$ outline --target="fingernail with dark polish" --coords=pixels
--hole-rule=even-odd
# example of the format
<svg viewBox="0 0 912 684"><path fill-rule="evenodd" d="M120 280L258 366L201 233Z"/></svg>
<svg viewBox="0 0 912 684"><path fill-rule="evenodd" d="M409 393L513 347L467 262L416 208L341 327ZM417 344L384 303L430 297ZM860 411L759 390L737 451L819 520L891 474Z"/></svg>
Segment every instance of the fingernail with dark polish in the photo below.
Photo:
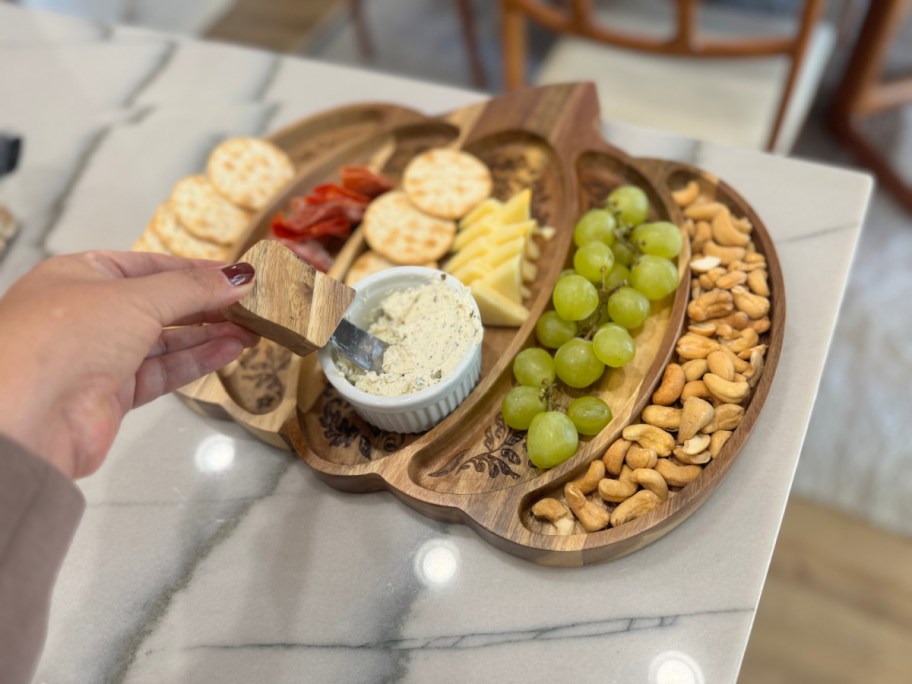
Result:
<svg viewBox="0 0 912 684"><path fill-rule="evenodd" d="M251 264L244 262L240 262L225 267L221 269L231 284L237 287L248 283L254 278L255 270Z"/></svg>

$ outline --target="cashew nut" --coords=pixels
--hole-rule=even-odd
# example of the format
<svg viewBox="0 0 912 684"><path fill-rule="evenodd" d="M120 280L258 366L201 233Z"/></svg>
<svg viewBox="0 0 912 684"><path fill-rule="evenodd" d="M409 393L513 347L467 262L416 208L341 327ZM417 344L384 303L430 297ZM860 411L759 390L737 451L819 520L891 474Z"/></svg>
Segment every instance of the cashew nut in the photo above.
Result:
<svg viewBox="0 0 912 684"><path fill-rule="evenodd" d="M682 365L682 369L684 370L686 382L689 382L701 379L708 369L708 362L704 359L696 359L694 360L688 361Z"/></svg>
<svg viewBox="0 0 912 684"><path fill-rule="evenodd" d="M702 257L694 259L690 262L690 268L693 273L704 273L719 266L721 262L719 258L715 256L702 256Z"/></svg>
<svg viewBox="0 0 912 684"><path fill-rule="evenodd" d="M695 380L686 383L681 395L681 401L686 402L692 398L699 398L708 399L713 397L702 380Z"/></svg>
<svg viewBox="0 0 912 684"><path fill-rule="evenodd" d="M584 494L589 494L595 491L600 480L605 477L605 464L600 460L595 460L591 462L587 471L582 478L572 481L571 484L575 486Z"/></svg>
<svg viewBox="0 0 912 684"><path fill-rule="evenodd" d="M751 264L766 264L766 259L765 255L759 252L750 252L745 257L744 261Z"/></svg>
<svg viewBox="0 0 912 684"><path fill-rule="evenodd" d="M701 220L696 223L694 236L692 240L691 248L694 253L698 253L702 251L705 244L711 240L712 236L712 232L710 224L706 221Z"/></svg>
<svg viewBox="0 0 912 684"><path fill-rule="evenodd" d="M665 502L668 498L668 489L667 484L660 474L652 468L648 469L638 469L634 471L633 476L635 481L644 488L652 492L658 497L661 502Z"/></svg>
<svg viewBox="0 0 912 684"><path fill-rule="evenodd" d="M678 399L685 383L684 374L680 365L673 363L667 366L663 374L661 383L654 393L652 399L655 404L664 405L666 406L675 403Z"/></svg>
<svg viewBox="0 0 912 684"><path fill-rule="evenodd" d="M712 460L712 456L709 451L703 451L696 454L687 454L682 447L677 447L674 451L674 455L678 460L687 465L703 465Z"/></svg>
<svg viewBox="0 0 912 684"><path fill-rule="evenodd" d="M713 458L717 458L721 450L733 433L729 430L717 430L710 435L709 452Z"/></svg>
<svg viewBox="0 0 912 684"><path fill-rule="evenodd" d="M688 323L688 332L706 337L710 337L717 333L717 327L715 323L710 322ZM691 293L693 297L698 297L701 295L696 293L695 288L692 287Z"/></svg>
<svg viewBox="0 0 912 684"><path fill-rule="evenodd" d="M759 334L753 328L746 328L741 331L741 336L729 345L730 348L734 353L739 354L748 349L755 347L759 341Z"/></svg>
<svg viewBox="0 0 912 684"><path fill-rule="evenodd" d="M623 481L605 478L600 481L598 485L598 492L603 500L614 503L619 503L627 499L637 491L638 487L637 483L633 481Z"/></svg>
<svg viewBox="0 0 912 684"><path fill-rule="evenodd" d="M770 305L769 298L754 294L742 286L736 286L731 290L735 306L741 311L747 313L750 318L755 319L763 318L769 311Z"/></svg>
<svg viewBox="0 0 912 684"><path fill-rule="evenodd" d="M734 303L732 293L723 289L714 289L700 295L692 300L688 305L687 312L689 317L695 321L701 322L725 316L734 311Z"/></svg>
<svg viewBox="0 0 912 684"><path fill-rule="evenodd" d="M699 276L699 280L702 286L707 289L713 289L717 280L727 272L723 267L716 267Z"/></svg>
<svg viewBox="0 0 912 684"><path fill-rule="evenodd" d="M741 351L737 352L738 357L745 360L749 360L755 351L759 351L761 354L765 354L768 347L768 345L763 344L748 348Z"/></svg>
<svg viewBox="0 0 912 684"><path fill-rule="evenodd" d="M723 211L727 211L727 207L718 202L706 202L689 206L684 210L684 214L687 218L691 218L697 220L710 220Z"/></svg>
<svg viewBox="0 0 912 684"><path fill-rule="evenodd" d="M764 354L759 349L755 348L752 351L750 361L750 373L748 382L751 388L755 387L761 376L764 366ZM747 374L747 370L745 370L745 374Z"/></svg>
<svg viewBox="0 0 912 684"><path fill-rule="evenodd" d="M708 373L703 376L703 381L711 394L722 402L735 404L744 400L750 394L750 387L747 382L728 381L713 373Z"/></svg>
<svg viewBox="0 0 912 684"><path fill-rule="evenodd" d="M684 402L681 415L681 420L678 432L678 440L684 442L690 439L711 422L715 413L715 409L706 401L698 397L690 397Z"/></svg>
<svg viewBox="0 0 912 684"><path fill-rule="evenodd" d="M708 240L702 247L702 250L706 255L719 257L721 264L726 265L744 258L747 252L744 247L732 246L721 246L712 240Z"/></svg>
<svg viewBox="0 0 912 684"><path fill-rule="evenodd" d="M624 464L620 474L617 479L621 482L635 483L633 476L633 471L628 465Z"/></svg>
<svg viewBox="0 0 912 684"><path fill-rule="evenodd" d="M610 520L610 515L606 508L586 498L579 489L569 482L564 489L565 498L571 510L586 531L593 532L602 529L607 526Z"/></svg>
<svg viewBox="0 0 912 684"><path fill-rule="evenodd" d="M675 191L672 191L672 197L676 204L682 207L685 207L693 202L697 199L699 192L699 184L694 180L690 180L685 187Z"/></svg>
<svg viewBox="0 0 912 684"><path fill-rule="evenodd" d="M689 456L694 456L706 450L710 443L711 435L703 434L697 434L689 439L685 440L680 450ZM677 447L674 452L677 454L679 449Z"/></svg>
<svg viewBox="0 0 912 684"><path fill-rule="evenodd" d="M741 285L748 280L748 274L741 270L731 270L716 281L716 287L719 288L729 290L738 285Z"/></svg>
<svg viewBox="0 0 912 684"><path fill-rule="evenodd" d="M602 459L608 473L614 476L618 476L621 472L627 451L631 444L628 440L619 438L608 447Z"/></svg>
<svg viewBox="0 0 912 684"><path fill-rule="evenodd" d="M681 415L681 409L653 404L643 409L642 416L642 420L647 423L666 430L676 431L680 425Z"/></svg>
<svg viewBox="0 0 912 684"><path fill-rule="evenodd" d="M710 353L706 358L709 372L718 376L728 381L733 381L736 372L734 360L735 356L730 351L721 350Z"/></svg>
<svg viewBox="0 0 912 684"><path fill-rule="evenodd" d="M698 477L703 469L698 465L677 465L668 460L663 458L657 462L655 469L665 480L669 486L683 487Z"/></svg>
<svg viewBox="0 0 912 684"><path fill-rule="evenodd" d="M758 269L750 272L747 276L747 283L750 289L754 294L765 297L770 297L770 292L767 280L767 274L765 270Z"/></svg>
<svg viewBox="0 0 912 684"><path fill-rule="evenodd" d="M707 358L708 354L719 349L720 345L717 341L694 334L689 333L682 336L678 341L676 345L676 352L684 359L702 359Z"/></svg>
<svg viewBox="0 0 912 684"><path fill-rule="evenodd" d="M715 407L715 412L713 418L701 431L707 434L711 434L719 430L734 430L740 423L743 418L744 412L744 408L736 404L724 403Z"/></svg>
<svg viewBox="0 0 912 684"><path fill-rule="evenodd" d="M548 520L556 529L558 535L568 535L572 533L575 526L575 522L570 510L562 503L557 499L548 497L540 500L532 507L531 511L534 516Z"/></svg>
<svg viewBox="0 0 912 684"><path fill-rule="evenodd" d="M742 247L748 244L750 240L749 235L739 230L733 225L730 211L727 207L723 210L718 212L712 220L712 233L714 241L721 246L737 246Z"/></svg>
<svg viewBox="0 0 912 684"><path fill-rule="evenodd" d="M658 456L668 456L673 450L675 443L674 438L667 432L652 425L643 423L630 425L624 428L622 434L624 438L638 443L641 447L655 451Z"/></svg>
<svg viewBox="0 0 912 684"><path fill-rule="evenodd" d="M657 454L655 450L642 447L638 445L632 445L628 451L625 460L627 465L635 471L641 468L652 468L656 464L657 458Z"/></svg>
<svg viewBox="0 0 912 684"><path fill-rule="evenodd" d="M618 505L610 515L610 522L612 527L616 527L624 523L635 519L642 516L658 507L661 502L659 498L656 494L649 490L644 489Z"/></svg>
<svg viewBox="0 0 912 684"><path fill-rule="evenodd" d="M740 231L748 234L752 232L753 227L750 221L747 217L733 217L732 220L733 225Z"/></svg>

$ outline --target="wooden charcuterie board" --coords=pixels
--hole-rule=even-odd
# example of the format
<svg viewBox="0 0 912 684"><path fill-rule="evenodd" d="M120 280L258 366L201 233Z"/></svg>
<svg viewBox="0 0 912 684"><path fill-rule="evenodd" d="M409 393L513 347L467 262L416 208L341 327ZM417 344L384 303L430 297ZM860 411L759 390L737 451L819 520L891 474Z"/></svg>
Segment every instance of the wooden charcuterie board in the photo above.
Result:
<svg viewBox="0 0 912 684"><path fill-rule="evenodd" d="M397 106L368 104L333 110L301 121L270 137L296 161L299 175L253 222L237 253L269 235L270 219L290 198L334 177L341 165L367 164L397 183L408 160L430 147L459 147L479 157L492 170L495 196L502 199L531 186L534 217L558 230L539 261L539 276L531 285L530 318L521 328L486 328L481 381L465 402L442 423L422 435L384 433L363 422L324 379L314 356L300 357L266 340L231 367L181 389L179 394L200 412L230 417L270 444L292 450L334 488L355 492L387 489L413 508L436 519L470 524L484 539L509 552L542 564L575 566L624 555L661 537L689 516L721 482L745 443L769 392L782 343L785 297L781 271L770 236L751 206L727 184L698 168L670 161L631 158L602 139L595 87L586 83L549 86L507 95L439 116L427 116ZM657 307L637 336L636 361L608 376L597 390L609 399L615 418L599 435L584 439L576 456L547 472L533 467L524 451L524 435L506 427L500 415L501 400L512 384L511 361L517 352L534 342L534 322L548 307L552 287L572 252L572 229L578 217L590 207L602 204L613 187L632 182L648 191L653 217L681 224L683 216L670 194L694 179L704 192L752 221L757 250L767 258L771 293L770 328L761 338L769 346L764 373L755 388L740 427L702 474L651 513L615 528L564 536L546 534L529 509L534 501L582 474L592 460L599 457L648 402L685 326L690 283L687 247L679 258L682 284L664 307ZM366 245L357 230L338 254L330 275L341 278Z"/></svg>

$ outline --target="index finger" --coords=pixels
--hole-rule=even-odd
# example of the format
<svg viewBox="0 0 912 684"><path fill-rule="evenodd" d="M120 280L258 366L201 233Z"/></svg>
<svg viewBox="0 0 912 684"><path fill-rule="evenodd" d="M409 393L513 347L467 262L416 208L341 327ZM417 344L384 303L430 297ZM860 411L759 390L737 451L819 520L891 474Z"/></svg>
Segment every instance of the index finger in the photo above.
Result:
<svg viewBox="0 0 912 684"><path fill-rule="evenodd" d="M192 259L166 254L142 252L96 251L84 253L84 257L91 259L100 267L113 276L123 278L131 278L142 277L159 273L197 268L210 268L224 265L224 262L202 259Z"/></svg>

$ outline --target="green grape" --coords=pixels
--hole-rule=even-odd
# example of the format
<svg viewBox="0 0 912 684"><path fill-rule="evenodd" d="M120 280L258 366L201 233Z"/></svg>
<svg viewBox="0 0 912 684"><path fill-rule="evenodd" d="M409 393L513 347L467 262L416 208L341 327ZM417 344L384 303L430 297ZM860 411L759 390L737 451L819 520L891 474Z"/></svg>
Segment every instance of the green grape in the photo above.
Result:
<svg viewBox="0 0 912 684"><path fill-rule="evenodd" d="M614 244L615 238L616 220L613 214L603 209L592 209L581 217L574 228L574 242L578 248L591 242L601 242L609 246Z"/></svg>
<svg viewBox="0 0 912 684"><path fill-rule="evenodd" d="M629 281L630 275L629 269L625 266L616 262L605 279L605 287L609 293L625 281Z"/></svg>
<svg viewBox="0 0 912 684"><path fill-rule="evenodd" d="M570 321L575 321L584 319L593 313L597 307L599 302L598 292L593 284L578 274L573 274L559 279L555 286L552 297L555 310L561 318Z"/></svg>
<svg viewBox="0 0 912 684"><path fill-rule="evenodd" d="M552 468L565 461L576 453L578 445L578 435L577 430L570 418L566 414L554 411L540 413L533 418L528 429L526 444L527 451L532 462L537 468Z"/></svg>
<svg viewBox="0 0 912 684"><path fill-rule="evenodd" d="M575 270L571 268L567 269L565 269L560 272L558 276L558 280L559 280L567 276L576 274Z"/></svg>
<svg viewBox="0 0 912 684"><path fill-rule="evenodd" d="M602 283L603 271L606 275L614 265L614 256L611 247L601 242L590 242L579 248L574 255L573 262L576 272L591 282Z"/></svg>
<svg viewBox="0 0 912 684"><path fill-rule="evenodd" d="M610 408L602 399L592 396L584 396L576 399L570 404L567 410L567 415L570 419L580 434L590 436L598 434L611 420L613 416Z"/></svg>
<svg viewBox="0 0 912 684"><path fill-rule="evenodd" d="M536 347L530 347L518 353L513 361L513 373L519 385L534 387L540 389L544 386L550 385L555 379L555 365L553 359L549 353L543 349Z"/></svg>
<svg viewBox="0 0 912 684"><path fill-rule="evenodd" d="M631 234L631 239L643 253L666 258L673 258L680 253L682 245L682 238L680 229L672 223L665 221L644 223L636 227Z"/></svg>
<svg viewBox="0 0 912 684"><path fill-rule="evenodd" d="M646 254L640 257L631 270L631 285L651 300L661 299L668 295L676 289L678 284L678 271L674 263L665 258Z"/></svg>
<svg viewBox="0 0 912 684"><path fill-rule="evenodd" d="M520 386L511 389L504 398L501 409L505 423L511 428L519 430L524 430L528 429L532 420L539 414L547 410L547 405L540 390L532 387Z"/></svg>
<svg viewBox="0 0 912 684"><path fill-rule="evenodd" d="M554 358L557 377L567 385L576 388L584 388L589 386L600 378L604 372L605 366L594 354L591 341L575 338L562 345L557 351Z"/></svg>
<svg viewBox="0 0 912 684"><path fill-rule="evenodd" d="M646 193L637 186L625 185L614 189L607 198L606 207L614 210L620 217L623 222L635 227L647 219L649 208L649 202Z"/></svg>
<svg viewBox="0 0 912 684"><path fill-rule="evenodd" d="M612 247L615 258L615 263L630 267L636 256L635 250L627 241L619 241Z"/></svg>
<svg viewBox="0 0 912 684"><path fill-rule="evenodd" d="M619 368L625 365L634 358L636 350L635 342L626 329L615 323L608 323L601 327L593 337L593 351L598 359L610 367Z"/></svg>
<svg viewBox="0 0 912 684"><path fill-rule="evenodd" d="M555 349L571 339L577 334L578 328L576 322L563 320L555 311L548 311L543 314L536 323L536 336L539 343L546 347Z"/></svg>
<svg viewBox="0 0 912 684"><path fill-rule="evenodd" d="M613 321L624 328L633 329L640 327L649 315L650 303L646 296L628 285L620 288L608 298L608 312Z"/></svg>

